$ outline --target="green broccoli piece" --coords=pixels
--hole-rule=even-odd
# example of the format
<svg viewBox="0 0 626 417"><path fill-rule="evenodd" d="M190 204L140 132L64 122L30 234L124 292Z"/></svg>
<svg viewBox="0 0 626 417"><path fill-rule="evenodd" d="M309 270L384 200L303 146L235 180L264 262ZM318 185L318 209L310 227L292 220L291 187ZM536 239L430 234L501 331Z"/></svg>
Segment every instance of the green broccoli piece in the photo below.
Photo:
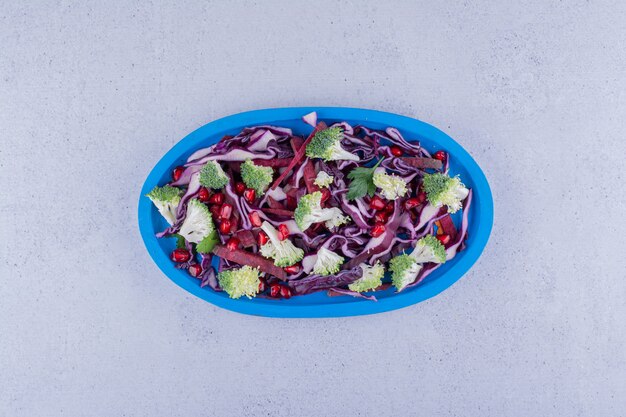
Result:
<svg viewBox="0 0 626 417"><path fill-rule="evenodd" d="M199 243L208 236L215 232L215 229L211 214L207 206L196 199L193 199L188 202L186 216L182 224L178 234L185 238L188 242L195 243Z"/></svg>
<svg viewBox="0 0 626 417"><path fill-rule="evenodd" d="M327 249L322 247L317 253L315 263L313 267L313 273L320 275L331 275L335 274L339 271L341 266L344 262L344 258L341 256Z"/></svg>
<svg viewBox="0 0 626 417"><path fill-rule="evenodd" d="M208 161L202 168L199 175L199 181L201 185L207 188L216 189L220 189L224 187L228 184L229 180L228 176L223 170L218 162L214 161Z"/></svg>
<svg viewBox="0 0 626 417"><path fill-rule="evenodd" d="M241 173L242 179L246 186L255 190L258 195L261 195L268 187L272 183L273 171L272 167L259 166L255 165L251 160L246 160L241 166Z"/></svg>
<svg viewBox="0 0 626 417"><path fill-rule="evenodd" d="M340 127L332 127L317 132L309 143L306 148L306 156L313 158L320 158L326 161L345 160L360 161L359 157L345 150L341 146L341 141L343 137L343 129Z"/></svg>
<svg viewBox="0 0 626 417"><path fill-rule="evenodd" d="M454 213L462 208L462 202L467 196L469 192L458 176L454 177L450 177L446 174L436 173L434 174L425 174L422 183L424 191L426 192L429 203L435 207L441 207L446 204L449 213Z"/></svg>
<svg viewBox="0 0 626 417"><path fill-rule="evenodd" d="M285 267L293 265L302 260L305 252L300 248L296 247L290 240L286 239L281 241L278 236L277 230L268 222L264 221L261 228L267 235L269 237L269 241L265 244L261 246L260 251L264 257L274 259L274 265L281 267Z"/></svg>
<svg viewBox="0 0 626 417"><path fill-rule="evenodd" d="M323 188L327 188L332 184L334 180L334 176L329 175L329 174L324 171L320 171L317 175L315 181L314 179L314 184L318 186Z"/></svg>
<svg viewBox="0 0 626 417"><path fill-rule="evenodd" d="M405 195L408 191L407 184L404 179L393 174L390 175L385 172L384 168L378 168L373 176L373 181L375 186L381 189L381 191L384 197L389 200L394 200Z"/></svg>
<svg viewBox="0 0 626 417"><path fill-rule="evenodd" d="M382 284L382 279L384 275L385 270L383 266L379 261L373 267L365 263L360 264L359 267L362 269L363 273L361 277L352 283L348 285L348 288L353 291L360 292L364 292L369 291L376 288Z"/></svg>
<svg viewBox="0 0 626 417"><path fill-rule="evenodd" d="M429 262L438 263L445 263L446 259L445 247L441 243L435 236L428 235L418 240L413 251L410 255L403 254L395 257L390 261L390 269L392 273L392 283L400 291L416 280L418 274L422 268L421 264Z"/></svg>
<svg viewBox="0 0 626 417"><path fill-rule="evenodd" d="M260 279L259 278L259 270L246 265L238 269L233 269L221 272L218 275L218 281L220 286L230 297L235 299L244 296L248 298L255 297L259 290Z"/></svg>
<svg viewBox="0 0 626 417"><path fill-rule="evenodd" d="M321 208L321 202L322 194L318 191L305 195L299 200L298 205L294 213L294 219L299 228L304 231L310 227L314 223L325 222L326 227L331 228L339 226L346 223L350 218L344 216L342 211L338 208L334 207L330 208Z"/></svg>
<svg viewBox="0 0 626 417"><path fill-rule="evenodd" d="M161 187L155 186L146 196L151 200L158 210L161 215L165 218L169 225L173 225L176 220L176 211L181 199L181 189L167 185Z"/></svg>

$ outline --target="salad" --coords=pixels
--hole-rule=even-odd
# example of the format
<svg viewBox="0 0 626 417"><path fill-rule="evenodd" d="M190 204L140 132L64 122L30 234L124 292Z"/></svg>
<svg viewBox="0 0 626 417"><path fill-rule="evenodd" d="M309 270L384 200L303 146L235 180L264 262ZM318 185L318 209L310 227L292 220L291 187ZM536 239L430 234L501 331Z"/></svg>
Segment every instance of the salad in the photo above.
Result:
<svg viewBox="0 0 626 417"><path fill-rule="evenodd" d="M397 293L417 285L436 269L464 249L472 194L459 177L448 175L449 157L443 150L430 154L415 141L408 141L393 126L382 131L341 122L328 125L313 112L302 117L312 130L306 138L296 135L288 128L273 126L246 127L235 136L224 136L217 144L193 152L184 165L174 168L170 183L155 187L147 196L169 225L156 237L176 239L176 247L169 256L176 266L199 280L202 287L225 292L230 298L253 297L282 299L324 291L330 296L344 295L376 300L375 293L393 286ZM461 210L462 220L458 230L450 215ZM217 269L211 264L217 256Z"/></svg>

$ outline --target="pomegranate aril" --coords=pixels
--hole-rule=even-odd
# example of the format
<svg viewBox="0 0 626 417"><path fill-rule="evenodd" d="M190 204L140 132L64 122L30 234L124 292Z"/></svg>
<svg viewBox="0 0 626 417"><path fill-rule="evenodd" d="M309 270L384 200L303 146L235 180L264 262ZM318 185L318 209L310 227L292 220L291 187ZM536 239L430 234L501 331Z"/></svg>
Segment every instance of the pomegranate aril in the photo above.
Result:
<svg viewBox="0 0 626 417"><path fill-rule="evenodd" d="M272 284L270 287L270 295L273 297L278 297L281 291L281 286L278 284Z"/></svg>
<svg viewBox="0 0 626 417"><path fill-rule="evenodd" d="M261 293L265 291L266 289L266 285L265 281L261 279L258 286L258 292Z"/></svg>
<svg viewBox="0 0 626 417"><path fill-rule="evenodd" d="M410 198L405 201L404 206L407 211L412 209L418 206L421 202L418 198L414 197L412 198Z"/></svg>
<svg viewBox="0 0 626 417"><path fill-rule="evenodd" d="M283 298L288 299L292 296L291 291L289 287L283 285L280 289L280 293Z"/></svg>
<svg viewBox="0 0 626 417"><path fill-rule="evenodd" d="M222 220L222 221L219 226L219 229L222 234L227 234L230 232L232 224L230 220Z"/></svg>
<svg viewBox="0 0 626 417"><path fill-rule="evenodd" d="M242 195L246 188L245 184L241 182L237 182L235 185L235 191L237 195Z"/></svg>
<svg viewBox="0 0 626 417"><path fill-rule="evenodd" d="M170 256L171 260L175 262L179 263L188 262L191 257L191 255L189 251L185 249L180 248L173 250Z"/></svg>
<svg viewBox="0 0 626 417"><path fill-rule="evenodd" d="M204 187L201 187L198 193L198 200L204 203L208 202L210 197L210 193L208 189Z"/></svg>
<svg viewBox="0 0 626 417"><path fill-rule="evenodd" d="M382 210L384 209L386 205L385 201L378 196L374 195L376 196L373 196L370 202L370 208L374 210Z"/></svg>
<svg viewBox="0 0 626 417"><path fill-rule="evenodd" d="M433 154L433 158L442 161L444 161L446 157L446 153L444 151L440 150Z"/></svg>
<svg viewBox="0 0 626 417"><path fill-rule="evenodd" d="M260 227L262 224L262 220L258 212L256 211L251 211L248 216L251 223L254 227Z"/></svg>
<svg viewBox="0 0 626 417"><path fill-rule="evenodd" d="M260 230L257 239L260 246L262 246L266 244L269 240L269 238L265 232L261 231Z"/></svg>
<svg viewBox="0 0 626 417"><path fill-rule="evenodd" d="M235 237L232 237L227 241L226 246L229 250L233 251L237 249L238 249L239 245L240 245L240 241L239 239Z"/></svg>
<svg viewBox="0 0 626 417"><path fill-rule="evenodd" d="M171 173L173 181L178 181L181 177L184 171L184 167L181 166L177 166L177 167L173 169L172 174Z"/></svg>
<svg viewBox="0 0 626 417"><path fill-rule="evenodd" d="M439 235L435 237L444 245L448 243L449 243L450 239L450 235L446 234L441 234L443 235Z"/></svg>
<svg viewBox="0 0 626 417"><path fill-rule="evenodd" d="M233 206L231 204L225 203L221 206L220 213L220 218L225 219L225 220L229 219L231 215L233 210Z"/></svg>
<svg viewBox="0 0 626 417"><path fill-rule="evenodd" d="M254 189L248 188L244 191L243 195L244 199L250 204L254 202L256 195L256 193Z"/></svg>
<svg viewBox="0 0 626 417"><path fill-rule="evenodd" d="M281 240L282 241L287 239L289 235L289 231L288 227L284 224L280 224L278 227L278 234L279 240Z"/></svg>
<svg viewBox="0 0 626 417"><path fill-rule="evenodd" d="M391 148L390 146L390 151L394 156L399 157L403 155L405 153L400 148L396 146L392 146Z"/></svg>
<svg viewBox="0 0 626 417"><path fill-rule="evenodd" d="M211 213L214 219L218 219L220 214L221 208L221 206L217 205L212 205L208 208Z"/></svg>
<svg viewBox="0 0 626 417"><path fill-rule="evenodd" d="M378 223L376 223L372 228L370 232L370 233L372 237L378 237L385 232L385 228L384 224Z"/></svg>
<svg viewBox="0 0 626 417"><path fill-rule="evenodd" d="M224 194L220 192L217 192L209 197L209 203L214 204L220 205L224 203L225 198Z"/></svg>
<svg viewBox="0 0 626 417"><path fill-rule="evenodd" d="M198 277L202 271L202 267L198 264L194 264L194 265L189 266L188 271L189 274L193 277Z"/></svg>
<svg viewBox="0 0 626 417"><path fill-rule="evenodd" d="M376 213L374 217L374 221L377 223L386 223L388 219L389 215L389 214L383 211L380 211Z"/></svg>
<svg viewBox="0 0 626 417"><path fill-rule="evenodd" d="M299 273L300 269L300 265L299 264L296 264L286 267L283 268L286 273L290 275L296 274Z"/></svg>

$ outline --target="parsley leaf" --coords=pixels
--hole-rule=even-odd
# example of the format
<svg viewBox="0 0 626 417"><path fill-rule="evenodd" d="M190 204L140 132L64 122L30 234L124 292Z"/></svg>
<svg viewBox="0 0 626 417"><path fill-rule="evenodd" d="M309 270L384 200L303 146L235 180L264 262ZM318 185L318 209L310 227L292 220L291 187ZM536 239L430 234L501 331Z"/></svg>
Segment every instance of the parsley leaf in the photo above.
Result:
<svg viewBox="0 0 626 417"><path fill-rule="evenodd" d="M214 247L218 242L218 238L217 234L214 229L212 232L196 245L196 251L200 253L209 253Z"/></svg>
<svg viewBox="0 0 626 417"><path fill-rule="evenodd" d="M172 234L171 237L176 238L176 248L181 249L186 249L185 240L181 235L177 234Z"/></svg>
<svg viewBox="0 0 626 417"><path fill-rule="evenodd" d="M348 200L353 200L357 198L363 197L366 195L373 196L376 190L373 180L374 171L382 161L382 157L372 168L362 167L354 168L347 176L351 181L347 195Z"/></svg>

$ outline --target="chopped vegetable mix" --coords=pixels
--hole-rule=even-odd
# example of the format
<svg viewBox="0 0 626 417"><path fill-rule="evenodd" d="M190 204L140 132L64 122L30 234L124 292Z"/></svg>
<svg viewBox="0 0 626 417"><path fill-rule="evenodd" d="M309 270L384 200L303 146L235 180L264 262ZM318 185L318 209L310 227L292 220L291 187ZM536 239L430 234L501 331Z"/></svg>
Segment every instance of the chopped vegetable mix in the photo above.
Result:
<svg viewBox="0 0 626 417"><path fill-rule="evenodd" d="M169 226L156 236L176 238L176 250L169 256L179 269L187 270L208 291L221 291L230 298L264 297L278 299L324 291L330 296L350 296L376 301L375 294L392 286L398 292L419 284L431 272L464 249L471 193L458 176L448 174L449 159L446 151L426 152L417 142L404 139L398 129L374 130L364 126L351 126L345 122L328 125L313 113L303 116L303 127L311 132L305 137L295 135L290 129L273 126L247 127L235 136L226 136L216 144L193 153L185 165L175 167L169 184L155 187L147 196ZM463 210L462 223L457 228L450 214ZM220 260L216 271L211 264L214 255Z"/></svg>

